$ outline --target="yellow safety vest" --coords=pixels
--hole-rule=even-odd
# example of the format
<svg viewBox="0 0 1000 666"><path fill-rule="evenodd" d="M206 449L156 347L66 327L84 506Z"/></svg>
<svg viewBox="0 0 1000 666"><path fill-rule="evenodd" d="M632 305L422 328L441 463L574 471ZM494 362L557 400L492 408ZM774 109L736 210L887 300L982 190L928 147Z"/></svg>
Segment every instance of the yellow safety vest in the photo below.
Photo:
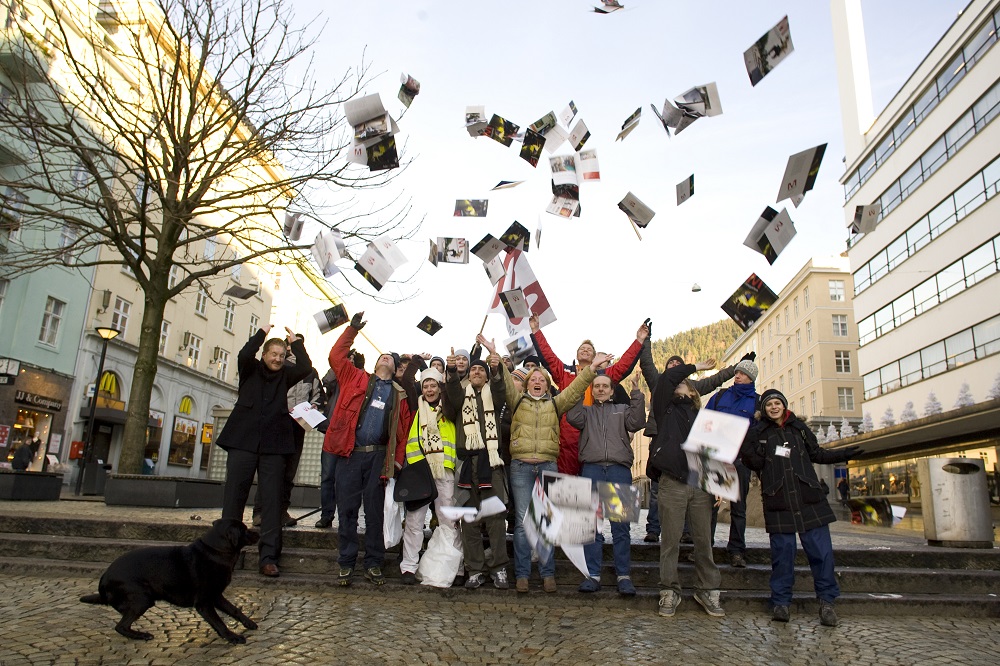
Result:
<svg viewBox="0 0 1000 666"><path fill-rule="evenodd" d="M432 409L437 416L437 423L444 455L443 467L455 471L456 465L456 431L455 424L444 417L439 403L438 407ZM419 422L419 409L411 425L405 452L407 464L412 464L424 458L424 453L421 436L421 426Z"/></svg>

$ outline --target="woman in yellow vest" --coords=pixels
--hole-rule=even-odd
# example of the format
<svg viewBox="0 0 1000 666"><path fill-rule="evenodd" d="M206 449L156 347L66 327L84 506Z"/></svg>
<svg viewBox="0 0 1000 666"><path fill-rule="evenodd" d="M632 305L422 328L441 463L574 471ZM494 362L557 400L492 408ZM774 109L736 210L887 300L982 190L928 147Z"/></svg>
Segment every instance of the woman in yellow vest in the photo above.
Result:
<svg viewBox="0 0 1000 666"><path fill-rule="evenodd" d="M456 425L444 416L442 405L442 386L444 378L438 370L432 367L422 371L420 378L421 394L418 400L418 407L410 429L405 451L406 465L412 464L426 458L436 485L438 496L434 503L439 524L455 529L455 547L461 551L460 534L454 522L441 514L440 506L454 506L454 497L456 457ZM423 540L423 531L428 504L416 510L406 511L400 568L402 583L409 585L415 584L419 553Z"/></svg>

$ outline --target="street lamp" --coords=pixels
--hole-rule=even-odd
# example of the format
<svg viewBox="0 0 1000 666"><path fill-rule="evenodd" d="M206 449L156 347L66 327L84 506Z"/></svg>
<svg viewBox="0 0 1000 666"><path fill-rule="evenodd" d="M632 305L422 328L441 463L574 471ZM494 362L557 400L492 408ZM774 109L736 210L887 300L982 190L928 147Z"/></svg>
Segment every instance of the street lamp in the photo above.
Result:
<svg viewBox="0 0 1000 666"><path fill-rule="evenodd" d="M84 474L91 463L91 458L93 454L93 436L97 398L104 367L108 342L119 335L119 331L111 328L101 327L96 327L96 331L102 340L102 349L93 393L91 397L84 444L84 452L81 460L79 473L76 482L75 495L80 496Z"/></svg>

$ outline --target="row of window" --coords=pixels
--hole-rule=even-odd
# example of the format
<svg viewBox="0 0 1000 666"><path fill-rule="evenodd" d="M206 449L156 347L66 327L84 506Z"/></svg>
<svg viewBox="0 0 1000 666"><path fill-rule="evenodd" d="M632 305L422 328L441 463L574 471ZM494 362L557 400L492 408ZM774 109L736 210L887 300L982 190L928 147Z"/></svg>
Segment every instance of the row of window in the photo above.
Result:
<svg viewBox="0 0 1000 666"><path fill-rule="evenodd" d="M784 346L779 343L776 348L777 354L777 362L775 362L775 352L773 351L766 357L762 356L761 365L762 373L767 374L768 360L773 371L783 364L783 348L784 355L789 361L792 357L791 334L787 334ZM848 316L844 314L831 314L832 324L832 333L834 337L848 337ZM806 324L806 341L809 345L813 340L812 321L808 320ZM796 345L796 352L800 352L802 348L802 342L801 329L797 329L795 333ZM770 323L769 325L769 336L770 334Z"/></svg>
<svg viewBox="0 0 1000 666"><path fill-rule="evenodd" d="M848 350L834 350L835 372L839 374L850 374L852 371L851 352ZM800 361L797 365L798 385L802 386L806 383L804 363ZM811 382L815 377L815 365L814 356L810 355L807 360L808 368L808 378ZM791 391L795 387L792 370L790 368L787 373L788 381L788 387ZM761 375L765 375L767 371L768 358L762 358ZM777 367L774 363L773 351L770 355L771 368ZM779 350L778 361L781 362L780 348ZM782 375L778 378L783 381L784 375Z"/></svg>
<svg viewBox="0 0 1000 666"><path fill-rule="evenodd" d="M878 224L953 156L1000 113L1000 80L988 91L933 144L895 181L877 198L881 205L881 210L877 218ZM956 208L961 209L968 203L956 201Z"/></svg>
<svg viewBox="0 0 1000 666"><path fill-rule="evenodd" d="M997 29L1000 25L1000 10L986 20L976 33L941 71L912 106L905 110L901 118L896 124L865 158L861 165L848 176L845 182L845 201L850 199L854 194L887 159L895 150L930 113L964 76L983 56L996 41Z"/></svg>
<svg viewBox="0 0 1000 666"><path fill-rule="evenodd" d="M996 236L955 262L858 323L860 343L863 346L908 321L994 274L1000 269L1000 236Z"/></svg>
<svg viewBox="0 0 1000 666"><path fill-rule="evenodd" d="M785 306L782 314L775 317L773 321L768 323L767 334L767 344L771 343L775 334L781 336L781 320L783 315L786 330L789 330L793 320L790 314L789 306ZM845 280L828 280L829 297L831 302L845 302ZM792 300L792 307L794 314L794 320L797 321L800 313L799 298L796 294ZM809 287L804 287L802 294L805 308L808 309L810 305L810 296ZM811 321L807 325L808 342L812 342ZM761 331L760 348L764 347L763 331ZM799 331L796 331L796 337L800 337ZM836 325L834 335L838 334ZM846 334L846 323L844 335Z"/></svg>
<svg viewBox="0 0 1000 666"><path fill-rule="evenodd" d="M837 387L838 405L838 409L843 412L849 412L855 409L854 391L852 387ZM811 414L815 416L819 414L817 395L816 391L810 392ZM805 396L799 397L799 406L797 415L804 419L806 414L805 409ZM780 377L777 386L778 390L785 392L784 377ZM772 382L769 388L776 388L775 382Z"/></svg>
<svg viewBox="0 0 1000 666"><path fill-rule="evenodd" d="M863 379L865 401L993 354L1000 352L1000 315L950 336L865 375Z"/></svg>
<svg viewBox="0 0 1000 666"><path fill-rule="evenodd" d="M966 217L981 205L995 196L1000 188L1000 158L997 158L950 194L938 205L880 251L854 273L855 295L867 288L892 271L901 263Z"/></svg>

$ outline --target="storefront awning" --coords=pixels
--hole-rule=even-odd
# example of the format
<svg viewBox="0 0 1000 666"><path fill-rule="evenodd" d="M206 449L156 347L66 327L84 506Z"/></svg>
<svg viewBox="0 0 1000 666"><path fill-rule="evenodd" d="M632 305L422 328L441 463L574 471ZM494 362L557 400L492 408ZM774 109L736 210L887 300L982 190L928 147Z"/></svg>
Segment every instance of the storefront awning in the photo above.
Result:
<svg viewBox="0 0 1000 666"><path fill-rule="evenodd" d="M97 406L95 410L95 422L103 422L118 425L123 425L127 419L128 413L123 410ZM84 419L89 419L89 405L84 405L80 411L80 417Z"/></svg>

